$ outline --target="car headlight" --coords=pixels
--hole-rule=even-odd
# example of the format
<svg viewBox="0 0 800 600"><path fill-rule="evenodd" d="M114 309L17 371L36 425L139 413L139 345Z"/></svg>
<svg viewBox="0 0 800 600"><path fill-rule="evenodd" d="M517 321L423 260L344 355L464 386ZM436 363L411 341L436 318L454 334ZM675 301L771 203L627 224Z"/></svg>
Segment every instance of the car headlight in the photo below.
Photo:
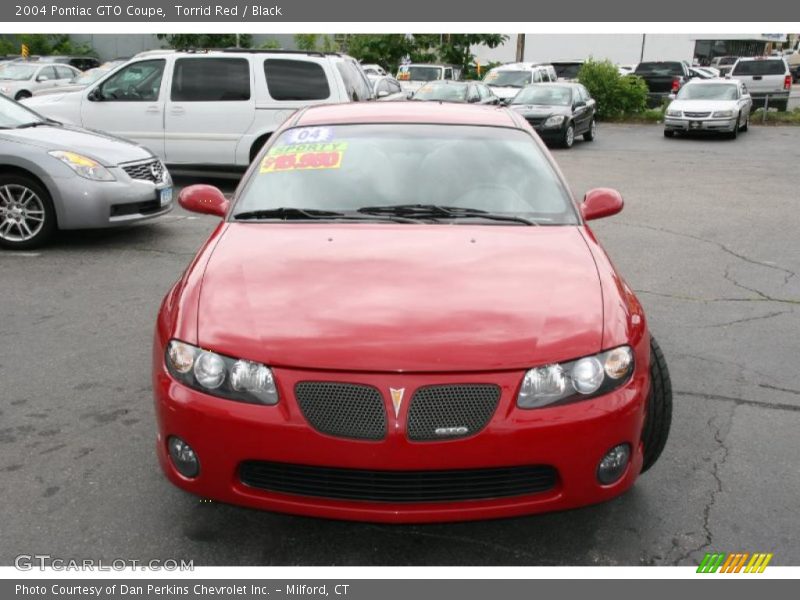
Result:
<svg viewBox="0 0 800 600"><path fill-rule="evenodd" d="M277 404L279 397L272 371L266 365L248 360L231 358L173 339L166 348L165 363L170 374L176 379L189 387L215 396L247 403L270 405Z"/></svg>
<svg viewBox="0 0 800 600"><path fill-rule="evenodd" d="M61 161L71 168L75 173L84 178L96 181L115 181L114 177L106 168L96 161L92 159L74 152L57 150L48 152L48 154Z"/></svg>
<svg viewBox="0 0 800 600"><path fill-rule="evenodd" d="M731 110L724 110L722 111L717 111L713 112L712 117L715 118L728 118L733 117L733 111Z"/></svg>
<svg viewBox="0 0 800 600"><path fill-rule="evenodd" d="M6 94L9 93L10 89L9 87L5 86L1 87L0 88L0 93Z"/></svg>
<svg viewBox="0 0 800 600"><path fill-rule="evenodd" d="M554 127L559 126L563 123L565 119L565 115L554 115L547 118L543 125L545 127Z"/></svg>
<svg viewBox="0 0 800 600"><path fill-rule="evenodd" d="M561 402L580 400L604 394L624 384L629 378L634 368L634 359L632 349L626 345L593 355L568 362L548 365L531 369L526 372L517 399L517 407L527 409L538 408Z"/></svg>
<svg viewBox="0 0 800 600"><path fill-rule="evenodd" d="M672 110L668 109L666 112L666 116L671 117L681 117L682 115L682 111L678 110Z"/></svg>

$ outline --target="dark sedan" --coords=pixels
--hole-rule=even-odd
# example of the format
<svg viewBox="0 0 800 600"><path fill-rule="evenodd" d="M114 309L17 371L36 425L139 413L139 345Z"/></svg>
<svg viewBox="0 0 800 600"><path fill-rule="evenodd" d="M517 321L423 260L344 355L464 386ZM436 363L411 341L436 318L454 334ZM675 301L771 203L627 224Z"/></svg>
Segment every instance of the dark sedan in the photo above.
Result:
<svg viewBox="0 0 800 600"><path fill-rule="evenodd" d="M596 135L596 103L583 85L574 83L541 83L526 86L511 101L510 108L521 114L531 125L545 142L558 144L566 148L572 147L576 136L583 135L584 141L593 141Z"/></svg>
<svg viewBox="0 0 800 600"><path fill-rule="evenodd" d="M409 98L418 101L431 101L463 103L488 104L492 105L499 104L500 100L493 92L490 87L481 82L473 81L457 81L441 80L426 83Z"/></svg>

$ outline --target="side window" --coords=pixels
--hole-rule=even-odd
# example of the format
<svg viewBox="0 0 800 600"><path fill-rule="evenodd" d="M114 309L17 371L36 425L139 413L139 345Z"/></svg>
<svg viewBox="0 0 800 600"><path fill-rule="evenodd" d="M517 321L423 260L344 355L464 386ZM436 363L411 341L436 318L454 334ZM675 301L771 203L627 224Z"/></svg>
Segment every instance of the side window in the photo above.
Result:
<svg viewBox="0 0 800 600"><path fill-rule="evenodd" d="M172 101L181 102L245 101L250 99L250 72L249 61L244 58L212 58L194 57L177 59L175 63L170 97Z"/></svg>
<svg viewBox="0 0 800 600"><path fill-rule="evenodd" d="M52 81L58 78L55 67L45 67L40 70L37 76L37 80L40 80L43 81L45 77L48 81Z"/></svg>
<svg viewBox="0 0 800 600"><path fill-rule="evenodd" d="M537 70L533 73L532 81L535 83L539 83L542 82L542 75L541 71Z"/></svg>
<svg viewBox="0 0 800 600"><path fill-rule="evenodd" d="M71 69L64 67L56 66L55 68L57 75L57 79L71 79L77 75Z"/></svg>
<svg viewBox="0 0 800 600"><path fill-rule="evenodd" d="M393 80L386 80L390 93L397 93L401 92L402 89L399 83Z"/></svg>
<svg viewBox="0 0 800 600"><path fill-rule="evenodd" d="M124 101L133 102L154 101L158 99L165 66L165 59L141 61L126 66L106 80L92 92L95 99L106 101Z"/></svg>
<svg viewBox="0 0 800 600"><path fill-rule="evenodd" d="M376 91L379 93L391 93L389 86L389 82L387 80L383 79L384 80L379 81Z"/></svg>
<svg viewBox="0 0 800 600"><path fill-rule="evenodd" d="M467 102L477 102L481 99L478 91L475 85L470 85L468 89L467 98Z"/></svg>
<svg viewBox="0 0 800 600"><path fill-rule="evenodd" d="M445 68L444 71L444 79L447 80L452 80L453 78L453 73L452 68Z"/></svg>
<svg viewBox="0 0 800 600"><path fill-rule="evenodd" d="M748 90L745 84L743 82L741 85L741 90L742 94L749 94Z"/></svg>
<svg viewBox="0 0 800 600"><path fill-rule="evenodd" d="M264 70L269 94L274 99L280 101L306 101L327 99L330 95L330 89L324 69L320 64L313 62L288 59L265 59L264 64Z"/></svg>
<svg viewBox="0 0 800 600"><path fill-rule="evenodd" d="M485 85L479 84L477 86L480 96L482 100L489 100L491 96L491 92L489 90Z"/></svg>
<svg viewBox="0 0 800 600"><path fill-rule="evenodd" d="M342 77L347 95L350 100L355 102L371 99L371 93L360 73L353 64L347 61L337 61L336 66Z"/></svg>

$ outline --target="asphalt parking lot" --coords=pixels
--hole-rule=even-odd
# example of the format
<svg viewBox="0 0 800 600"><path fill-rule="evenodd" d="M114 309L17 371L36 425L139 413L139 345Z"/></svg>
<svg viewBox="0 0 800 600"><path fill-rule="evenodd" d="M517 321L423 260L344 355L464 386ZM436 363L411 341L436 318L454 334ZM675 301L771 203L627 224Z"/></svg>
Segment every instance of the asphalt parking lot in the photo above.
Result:
<svg viewBox="0 0 800 600"><path fill-rule="evenodd" d="M595 225L594 230L646 307L651 327L667 356L676 393L672 434L660 462L627 494L609 503L569 512L487 522L418 526L382 526L286 516L200 501L172 487L160 474L154 452L155 427L150 388L150 345L155 313L162 297L215 224L214 218L189 215L179 209L153 223L119 231L62 234L54 244L37 252L0 252L0 483L0 564L11 564L18 553L42 553L71 558L192 559L198 565L638 565L697 564L705 551L774 552L773 564L800 564L800 386L797 375L800 346L800 237L797 232L800 128L756 126L736 140L664 139L658 126L602 125L597 141L554 153L577 195L597 186L618 187L627 202L624 213ZM216 182L231 191L235 181Z"/></svg>

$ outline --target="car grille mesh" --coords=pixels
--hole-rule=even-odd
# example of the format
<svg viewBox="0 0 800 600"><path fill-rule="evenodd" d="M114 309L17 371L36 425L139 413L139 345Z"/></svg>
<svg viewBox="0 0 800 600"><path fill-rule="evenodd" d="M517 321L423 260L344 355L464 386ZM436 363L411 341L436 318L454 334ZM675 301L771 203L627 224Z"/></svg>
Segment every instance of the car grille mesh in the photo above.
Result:
<svg viewBox="0 0 800 600"><path fill-rule="evenodd" d="M299 406L304 416L311 426L320 432L334 436L355 439L378 440L383 439L387 432L387 422L385 406L380 392L374 387L347 383L329 382L300 382L295 387L295 395Z"/></svg>
<svg viewBox="0 0 800 600"><path fill-rule="evenodd" d="M247 461L240 464L239 477L242 483L251 487L281 493L334 499L400 503L416 503L491 499L545 492L555 487L558 473L552 466L522 466L452 470L400 471L350 469L255 461Z"/></svg>
<svg viewBox="0 0 800 600"><path fill-rule="evenodd" d="M500 389L497 385L481 384L461 385L438 385L419 388L414 394L408 411L407 434L409 439L417 441L442 440L471 436L484 428L496 410L500 396Z"/></svg>
<svg viewBox="0 0 800 600"><path fill-rule="evenodd" d="M685 117L698 118L703 118L711 116L711 112L696 112L684 111L683 114Z"/></svg>
<svg viewBox="0 0 800 600"><path fill-rule="evenodd" d="M546 117L529 117L526 119L531 126L535 127L540 125L545 121Z"/></svg>
<svg viewBox="0 0 800 600"><path fill-rule="evenodd" d="M155 183L159 183L163 180L164 174L164 167L160 160L151 160L149 161L122 166L123 170L133 179L146 180Z"/></svg>

